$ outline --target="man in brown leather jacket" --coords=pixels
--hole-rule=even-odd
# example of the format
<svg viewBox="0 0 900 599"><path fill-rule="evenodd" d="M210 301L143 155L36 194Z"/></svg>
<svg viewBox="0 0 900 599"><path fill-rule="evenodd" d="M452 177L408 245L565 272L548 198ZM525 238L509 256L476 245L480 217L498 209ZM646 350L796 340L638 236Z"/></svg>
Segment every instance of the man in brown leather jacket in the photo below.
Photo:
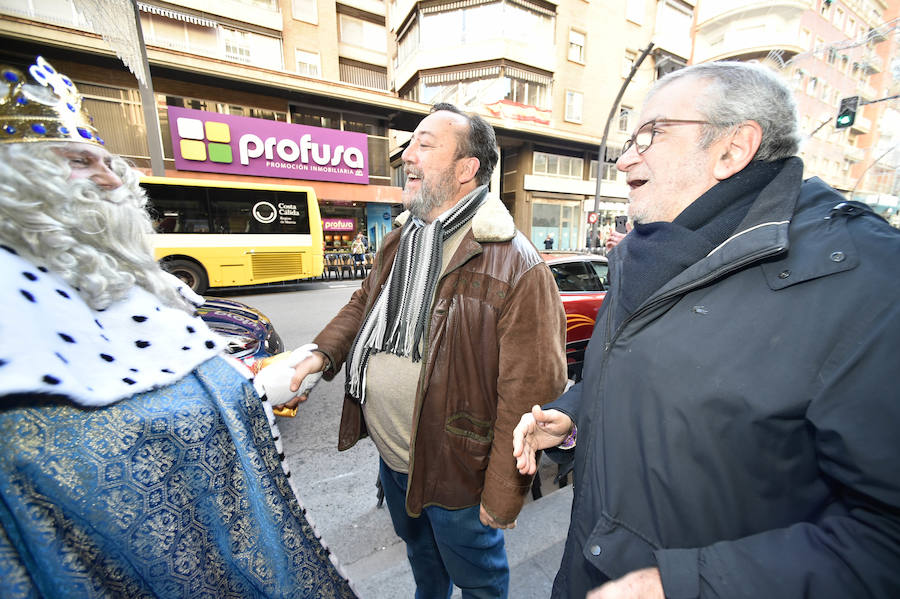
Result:
<svg viewBox="0 0 900 599"><path fill-rule="evenodd" d="M329 379L346 363L346 394L339 437L339 450L347 449L368 433L380 451L380 477L396 533L406 542L419 597L449 597L453 584L461 588L463 597L506 597L509 575L502 529L513 527L532 479L519 473L508 447L519 416L534 403L546 403L562 392L566 381L564 312L550 271L498 198L488 196L487 187L498 156L493 128L480 117L464 114L450 104L437 104L417 128L402 156L407 180L402 197L407 211L397 218L403 225L385 238L370 274L348 303L314 340L319 349L298 365L290 387L296 393L307 374L321 372ZM292 406L307 398L304 394L287 403Z"/></svg>

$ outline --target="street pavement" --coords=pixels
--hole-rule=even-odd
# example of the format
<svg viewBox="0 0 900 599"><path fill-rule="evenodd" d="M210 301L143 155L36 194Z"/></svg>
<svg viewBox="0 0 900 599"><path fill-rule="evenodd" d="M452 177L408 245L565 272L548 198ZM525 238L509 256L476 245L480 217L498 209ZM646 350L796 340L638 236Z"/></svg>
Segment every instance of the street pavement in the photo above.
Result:
<svg viewBox="0 0 900 599"><path fill-rule="evenodd" d="M343 376L331 382L321 382L294 419L278 419L284 445L287 463L292 473L291 480L309 519L361 599L394 599L414 596L415 586L405 553L405 545L394 534L386 507L377 507L377 486L378 455L372 442L366 438L348 451L338 452L336 448L343 382ZM528 498L515 529L505 531L506 546L511 568L510 597L525 599L549 597L553 579L561 560L572 499L572 487L557 488L554 484L555 465L544 459L541 470L543 497L537 500ZM454 589L454 597L460 597L459 589Z"/></svg>

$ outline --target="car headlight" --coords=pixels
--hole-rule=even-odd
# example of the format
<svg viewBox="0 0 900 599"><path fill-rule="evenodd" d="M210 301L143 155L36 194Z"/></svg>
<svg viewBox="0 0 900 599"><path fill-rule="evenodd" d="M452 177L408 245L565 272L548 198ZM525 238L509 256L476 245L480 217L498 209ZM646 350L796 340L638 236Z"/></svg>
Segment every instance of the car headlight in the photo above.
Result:
<svg viewBox="0 0 900 599"><path fill-rule="evenodd" d="M263 344L263 347L266 352L271 355L275 355L284 352L284 345L280 336L272 327L268 332Z"/></svg>

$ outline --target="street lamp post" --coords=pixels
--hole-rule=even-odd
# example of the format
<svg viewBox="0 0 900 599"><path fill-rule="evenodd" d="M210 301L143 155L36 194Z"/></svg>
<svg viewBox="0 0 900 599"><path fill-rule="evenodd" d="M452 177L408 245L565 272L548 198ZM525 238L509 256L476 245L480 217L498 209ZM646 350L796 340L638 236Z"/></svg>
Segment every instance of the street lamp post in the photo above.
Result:
<svg viewBox="0 0 900 599"><path fill-rule="evenodd" d="M608 135L611 123L616 114L616 110L627 87L643 61L652 49L655 43L651 42L642 52L635 61L629 74L621 86L611 108L607 119L599 148L594 207L594 213L599 212L599 207L601 195L602 170L605 159ZM589 247L592 248L596 247L597 241L597 235L598 219L592 222Z"/></svg>

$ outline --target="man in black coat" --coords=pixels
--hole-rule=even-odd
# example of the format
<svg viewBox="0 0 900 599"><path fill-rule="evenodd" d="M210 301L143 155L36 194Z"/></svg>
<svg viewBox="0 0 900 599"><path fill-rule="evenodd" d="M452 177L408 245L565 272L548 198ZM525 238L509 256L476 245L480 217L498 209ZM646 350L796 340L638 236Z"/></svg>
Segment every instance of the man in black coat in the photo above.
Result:
<svg viewBox="0 0 900 599"><path fill-rule="evenodd" d="M586 352L583 380L554 402L523 416L514 434L514 454L523 473L534 471L537 448L575 456L575 492L564 558L554 585L553 597L627 598L762 597L900 597L900 396L896 384L900 337L900 233L862 204L848 201L817 178L802 180L796 110L791 92L773 73L757 65L725 62L694 65L661 79L648 96L637 129L617 162L630 188L629 216L635 227L609 255L611 285Z"/></svg>

